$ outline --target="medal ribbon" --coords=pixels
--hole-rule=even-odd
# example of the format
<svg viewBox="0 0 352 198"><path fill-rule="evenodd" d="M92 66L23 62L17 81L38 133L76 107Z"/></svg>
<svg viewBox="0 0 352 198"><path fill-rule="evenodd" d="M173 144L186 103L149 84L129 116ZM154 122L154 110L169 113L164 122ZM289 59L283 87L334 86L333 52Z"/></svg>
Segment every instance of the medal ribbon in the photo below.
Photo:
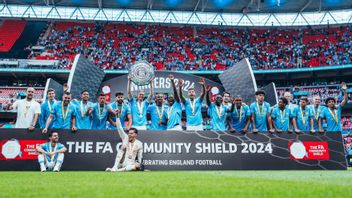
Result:
<svg viewBox="0 0 352 198"><path fill-rule="evenodd" d="M331 111L329 107L328 109L331 115L336 123L337 124L338 123L338 119L336 110Z"/></svg>
<svg viewBox="0 0 352 198"><path fill-rule="evenodd" d="M62 101L62 108L61 106L62 111L62 115L64 122L68 114L69 110L70 103L67 107L65 112L64 104Z"/></svg>
<svg viewBox="0 0 352 198"><path fill-rule="evenodd" d="M259 117L261 117L263 113L264 109L263 107L264 103L261 105L260 106L258 102L256 102L256 104L258 111Z"/></svg>
<svg viewBox="0 0 352 198"><path fill-rule="evenodd" d="M318 105L317 109L317 113L315 110L314 106L312 107L314 108L312 108L315 120L318 120L320 112L320 105Z"/></svg>
<svg viewBox="0 0 352 198"><path fill-rule="evenodd" d="M306 111L305 113L306 109L305 110L303 113L302 108L301 106L300 108L301 118L304 126L305 125L306 127L306 122L305 117Z"/></svg>
<svg viewBox="0 0 352 198"><path fill-rule="evenodd" d="M138 102L137 100L137 107L141 118L142 116L143 118L143 112L144 104L143 100L142 102Z"/></svg>
<svg viewBox="0 0 352 198"><path fill-rule="evenodd" d="M240 111L239 115L238 112L237 107L235 107L235 112L236 110L237 117L239 117L240 122L242 119L242 115L243 109L241 104Z"/></svg>
<svg viewBox="0 0 352 198"><path fill-rule="evenodd" d="M87 109L88 103L84 105L82 101L80 103L81 116L83 119L85 115L87 111Z"/></svg>
<svg viewBox="0 0 352 198"><path fill-rule="evenodd" d="M219 119L221 119L221 114L223 107L222 103L219 108L215 105L217 116L218 114Z"/></svg>
<svg viewBox="0 0 352 198"><path fill-rule="evenodd" d="M159 120L162 120L162 116L164 111L164 105L161 106L161 111L160 111L158 106L156 104L157 115L158 113Z"/></svg>
<svg viewBox="0 0 352 198"><path fill-rule="evenodd" d="M172 104L171 109L169 106L168 113L168 119L170 119L171 113L173 109L174 104L173 106Z"/></svg>
<svg viewBox="0 0 352 198"><path fill-rule="evenodd" d="M190 106L192 111L192 115L195 115L195 98L192 102L192 100L188 100L190 101Z"/></svg>
<svg viewBox="0 0 352 198"><path fill-rule="evenodd" d="M48 143L49 145L49 150L51 154L53 152L52 147L50 142ZM54 149L54 153L57 149L57 143L56 142ZM52 155L51 158L51 162L52 162L55 156L56 155Z"/></svg>

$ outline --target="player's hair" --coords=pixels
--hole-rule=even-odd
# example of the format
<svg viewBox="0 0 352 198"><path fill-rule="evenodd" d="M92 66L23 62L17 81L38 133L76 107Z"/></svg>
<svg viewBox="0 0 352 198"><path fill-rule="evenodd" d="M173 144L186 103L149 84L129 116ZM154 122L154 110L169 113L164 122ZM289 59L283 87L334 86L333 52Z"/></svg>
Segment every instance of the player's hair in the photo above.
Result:
<svg viewBox="0 0 352 198"><path fill-rule="evenodd" d="M81 92L81 96L84 92L87 92L89 95L89 91L88 90L84 90Z"/></svg>
<svg viewBox="0 0 352 198"><path fill-rule="evenodd" d="M99 94L99 98L101 96L106 96L106 94L102 92L100 92Z"/></svg>
<svg viewBox="0 0 352 198"><path fill-rule="evenodd" d="M132 130L134 131L134 133L138 134L138 129L133 127L129 129L129 131Z"/></svg>
<svg viewBox="0 0 352 198"><path fill-rule="evenodd" d="M116 92L115 95L115 97L119 96L123 96L125 94L122 92Z"/></svg>
<svg viewBox="0 0 352 198"><path fill-rule="evenodd" d="M335 102L336 104L336 102L335 98L331 97L329 97L325 100L325 104L328 105L329 101L333 100Z"/></svg>
<svg viewBox="0 0 352 198"><path fill-rule="evenodd" d="M288 100L284 97L280 97L279 101L280 100L282 100L282 101L286 106L288 104Z"/></svg>
<svg viewBox="0 0 352 198"><path fill-rule="evenodd" d="M259 90L255 92L255 95L258 95L263 94L265 97L266 94L264 90Z"/></svg>
<svg viewBox="0 0 352 198"><path fill-rule="evenodd" d="M71 95L71 93L67 91L63 93L65 94L63 95Z"/></svg>
<svg viewBox="0 0 352 198"><path fill-rule="evenodd" d="M302 100L306 100L304 101L308 102L308 98L305 96L303 96L299 99Z"/></svg>
<svg viewBox="0 0 352 198"><path fill-rule="evenodd" d="M47 136L52 137L53 134L55 133L59 134L58 133L57 131L53 131L47 134L49 135Z"/></svg>
<svg viewBox="0 0 352 198"><path fill-rule="evenodd" d="M241 98L242 100L242 96L241 95L237 95L236 94L235 99L237 99Z"/></svg>
<svg viewBox="0 0 352 198"><path fill-rule="evenodd" d="M226 91L224 91L223 93L223 97L226 93L227 94L230 96L232 95L228 92Z"/></svg>
<svg viewBox="0 0 352 198"><path fill-rule="evenodd" d="M196 89L192 87L191 87L187 89L189 90L187 91L194 90Z"/></svg>
<svg viewBox="0 0 352 198"><path fill-rule="evenodd" d="M47 93L51 92L55 92L55 90L51 88L50 87L47 91Z"/></svg>

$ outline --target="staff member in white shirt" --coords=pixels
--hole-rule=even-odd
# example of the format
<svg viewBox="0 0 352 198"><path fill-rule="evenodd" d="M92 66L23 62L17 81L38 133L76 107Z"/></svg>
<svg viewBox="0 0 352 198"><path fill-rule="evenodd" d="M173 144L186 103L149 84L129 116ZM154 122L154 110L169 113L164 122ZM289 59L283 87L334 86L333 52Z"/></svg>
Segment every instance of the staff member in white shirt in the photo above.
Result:
<svg viewBox="0 0 352 198"><path fill-rule="evenodd" d="M22 100L18 100L12 104L9 104L8 109L8 110L12 110L13 109L17 110L17 120L15 126L15 128L27 128L30 130L34 130L36 124L38 120L39 115L41 112L40 104L33 99L33 94L34 96L35 89L31 87L29 87L26 92L26 98Z"/></svg>

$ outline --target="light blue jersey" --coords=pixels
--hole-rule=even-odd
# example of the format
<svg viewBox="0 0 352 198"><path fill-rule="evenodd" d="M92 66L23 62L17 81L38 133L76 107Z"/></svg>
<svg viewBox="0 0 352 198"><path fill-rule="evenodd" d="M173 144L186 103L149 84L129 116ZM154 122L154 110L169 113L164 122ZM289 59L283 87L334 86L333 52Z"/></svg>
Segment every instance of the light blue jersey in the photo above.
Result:
<svg viewBox="0 0 352 198"><path fill-rule="evenodd" d="M247 122L247 118L251 116L251 113L249 107L246 105L242 105L240 109L237 109L235 105L234 111L230 113L230 115L233 129L234 128L237 132L242 131L245 127Z"/></svg>
<svg viewBox="0 0 352 198"><path fill-rule="evenodd" d="M319 130L318 121L318 120L320 116L323 112L326 107L324 106L319 105L318 107L315 107L315 105L309 105L310 111L311 112L313 117L314 128L317 132Z"/></svg>
<svg viewBox="0 0 352 198"><path fill-rule="evenodd" d="M265 102L261 105L260 106L257 102L253 102L250 106L251 115L252 114L254 114L254 118L256 129L259 131L268 131L267 120L267 114L271 113L270 112L270 104L266 102Z"/></svg>
<svg viewBox="0 0 352 198"><path fill-rule="evenodd" d="M168 111L167 105L158 106L155 104L151 105L149 105L147 110L151 117L151 124L149 128L151 130L165 130L167 129L166 124L166 116L163 114ZM164 125L159 126L158 124L161 118L162 122Z"/></svg>
<svg viewBox="0 0 352 198"><path fill-rule="evenodd" d="M48 142L43 144L42 143L41 147L44 151L48 152L52 152L60 150L63 148L65 148L63 147L65 146L60 143L55 143L57 144L53 147L52 147L50 142ZM48 162L52 162L52 159L55 163L56 162L58 154L59 153L56 153L53 158L52 158L47 155L45 155Z"/></svg>
<svg viewBox="0 0 352 198"><path fill-rule="evenodd" d="M340 105L337 105L337 109L333 110L329 109L328 107L324 109L321 115L320 114L321 118L326 119L327 124L327 128L326 131L329 132L337 132L342 131L341 118L341 113L342 109Z"/></svg>
<svg viewBox="0 0 352 198"><path fill-rule="evenodd" d="M72 124L71 121L73 119L71 118L76 116L75 107L74 105L70 104L67 106L62 107L62 102L60 101L61 102L56 102L56 103L53 108L51 113L54 117L53 123L53 127L51 128L60 129L70 129ZM62 110L63 107L64 113Z"/></svg>
<svg viewBox="0 0 352 198"><path fill-rule="evenodd" d="M290 109L286 106L286 107L283 112L279 107L275 107L272 111L271 113L271 117L274 121L275 126L280 130L283 131L288 131L289 129L290 118L291 118L293 114L292 114Z"/></svg>
<svg viewBox="0 0 352 198"><path fill-rule="evenodd" d="M211 122L211 129L215 131L223 131L227 130L226 126L227 112L227 107L222 105L218 106L217 106L213 103L212 102L208 108L208 115L210 116Z"/></svg>
<svg viewBox="0 0 352 198"><path fill-rule="evenodd" d="M109 104L108 109L110 109L114 110L119 109L120 111L120 119L121 125L124 129L125 122L128 117L128 115L131 115L131 108L129 104L127 103L123 103L120 105L115 102ZM112 116L112 119L115 123L116 121L116 116ZM110 125L109 129L115 129L117 128L111 125Z"/></svg>
<svg viewBox="0 0 352 198"><path fill-rule="evenodd" d="M41 113L39 119L39 123L41 128L45 128L46 124L46 122L51 113L52 109L56 102L57 101L51 101L49 102L48 100L44 102L41 106ZM48 128L52 128L53 124L53 122L51 122Z"/></svg>
<svg viewBox="0 0 352 198"><path fill-rule="evenodd" d="M310 131L310 120L313 116L310 110L310 107L309 109L307 105L305 109L301 109L300 105L299 107L298 105L295 109L293 117L297 118L296 119L297 128L302 131Z"/></svg>
<svg viewBox="0 0 352 198"><path fill-rule="evenodd" d="M202 102L199 97L192 101L189 99L185 100L184 104L185 108L187 122L187 126L196 126L201 125L203 124L203 120L201 110L202 106Z"/></svg>
<svg viewBox="0 0 352 198"><path fill-rule="evenodd" d="M132 117L132 126L146 126L147 124L147 116L146 116L149 103L147 100L145 100L141 102L137 102L134 96L131 101L130 101Z"/></svg>
<svg viewBox="0 0 352 198"><path fill-rule="evenodd" d="M88 110L89 107L93 108L93 103L88 101L85 105L82 100L78 102L75 102L76 120L77 129L91 129L92 121L92 116L86 114Z"/></svg>
<svg viewBox="0 0 352 198"><path fill-rule="evenodd" d="M171 129L178 125L182 125L181 119L182 117L182 108L180 103L176 101L173 102L175 103L171 106L168 106L167 109L167 111L164 111L164 115L167 119L167 129Z"/></svg>
<svg viewBox="0 0 352 198"><path fill-rule="evenodd" d="M105 130L107 129L107 121L109 113L107 109L107 106L105 105L101 107L99 104L100 103L95 103L93 107L92 116L92 129Z"/></svg>

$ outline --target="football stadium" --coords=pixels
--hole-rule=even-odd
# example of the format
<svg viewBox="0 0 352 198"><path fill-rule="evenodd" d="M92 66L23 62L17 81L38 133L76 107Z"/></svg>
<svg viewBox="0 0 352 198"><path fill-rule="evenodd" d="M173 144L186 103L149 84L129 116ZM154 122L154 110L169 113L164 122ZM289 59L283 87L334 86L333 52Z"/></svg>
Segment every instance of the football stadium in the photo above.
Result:
<svg viewBox="0 0 352 198"><path fill-rule="evenodd" d="M104 0L2 0L0 7L0 197L237 197L349 197L352 193L352 133L352 7L352 0Z"/></svg>

